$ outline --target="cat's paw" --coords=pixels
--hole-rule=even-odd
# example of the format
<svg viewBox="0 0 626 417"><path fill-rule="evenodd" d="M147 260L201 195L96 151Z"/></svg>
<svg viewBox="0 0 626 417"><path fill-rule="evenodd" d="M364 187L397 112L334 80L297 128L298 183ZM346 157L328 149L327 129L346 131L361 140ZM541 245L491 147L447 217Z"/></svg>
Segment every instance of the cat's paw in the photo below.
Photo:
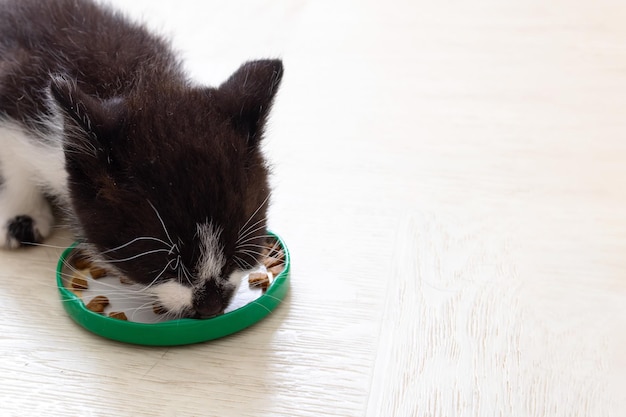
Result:
<svg viewBox="0 0 626 417"><path fill-rule="evenodd" d="M41 243L50 234L54 220L50 203L36 190L26 184L13 181L2 184L2 195L0 195L0 247L12 249L31 244Z"/></svg>
<svg viewBox="0 0 626 417"><path fill-rule="evenodd" d="M46 217L42 217L36 220L32 217L28 215L18 215L8 220L4 226L5 236L4 247L12 249L31 244L41 243L49 234L52 224L51 220Z"/></svg>
<svg viewBox="0 0 626 417"><path fill-rule="evenodd" d="M28 243L36 243L42 240L41 232L35 226L34 221L31 216L23 215L19 215L9 220L6 225L6 235L5 246L11 248L15 248Z"/></svg>
<svg viewBox="0 0 626 417"><path fill-rule="evenodd" d="M0 247L12 249L27 245L40 243L50 234L54 220L50 204L43 195L27 183L15 181L3 183L0 199Z"/></svg>

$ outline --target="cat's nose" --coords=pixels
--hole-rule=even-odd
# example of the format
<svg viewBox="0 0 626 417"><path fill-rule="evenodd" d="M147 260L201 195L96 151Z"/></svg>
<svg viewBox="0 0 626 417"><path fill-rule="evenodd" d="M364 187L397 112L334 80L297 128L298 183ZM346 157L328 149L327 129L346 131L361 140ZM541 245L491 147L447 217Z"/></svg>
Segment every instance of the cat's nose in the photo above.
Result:
<svg viewBox="0 0 626 417"><path fill-rule="evenodd" d="M210 318L223 313L225 307L222 299L221 292L213 280L209 281L200 289L194 294L193 307L198 318Z"/></svg>
<svg viewBox="0 0 626 417"><path fill-rule="evenodd" d="M196 317L201 319L205 319L214 317L220 315L224 313L224 309L221 305L215 304L204 304L195 306L196 313Z"/></svg>

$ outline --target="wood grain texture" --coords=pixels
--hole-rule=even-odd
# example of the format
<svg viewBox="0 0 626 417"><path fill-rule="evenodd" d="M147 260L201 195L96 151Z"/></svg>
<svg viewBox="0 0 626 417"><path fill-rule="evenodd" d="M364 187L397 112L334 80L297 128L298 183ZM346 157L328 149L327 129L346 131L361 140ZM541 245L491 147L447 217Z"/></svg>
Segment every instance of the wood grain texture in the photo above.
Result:
<svg viewBox="0 0 626 417"><path fill-rule="evenodd" d="M626 117L626 5L615 0L426 2L422 1L254 1L250 2L145 0L130 2L115 0L114 4L172 36L195 80L218 84L245 59L281 55L287 69L264 146L274 165L270 226L285 238L293 254L292 289L284 303L262 322L241 333L209 343L177 348L148 348L119 344L91 335L71 322L61 307L52 276L60 249L42 247L0 254L0 410L7 416L489 416L622 416L626 407L621 387L626 383L626 308L626 210ZM60 229L47 244L65 246L72 238Z"/></svg>

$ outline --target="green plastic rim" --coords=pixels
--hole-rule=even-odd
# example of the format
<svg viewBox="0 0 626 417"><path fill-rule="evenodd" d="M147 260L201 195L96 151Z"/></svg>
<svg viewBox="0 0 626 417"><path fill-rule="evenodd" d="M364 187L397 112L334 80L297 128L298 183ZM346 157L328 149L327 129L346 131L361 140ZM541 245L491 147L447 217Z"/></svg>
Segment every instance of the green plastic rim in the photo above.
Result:
<svg viewBox="0 0 626 417"><path fill-rule="evenodd" d="M279 305L288 291L290 283L290 254L282 238L274 233L268 233L279 242L285 254L285 265L283 271L276 277L265 293L256 300L228 313L209 319L180 319L150 324L119 320L95 313L87 309L83 301L64 286L62 275L65 262L78 244L74 243L63 252L57 264L57 284L63 307L72 319L86 329L102 337L122 342L141 345L156 346L171 346L191 344L217 339L240 331L260 321Z"/></svg>

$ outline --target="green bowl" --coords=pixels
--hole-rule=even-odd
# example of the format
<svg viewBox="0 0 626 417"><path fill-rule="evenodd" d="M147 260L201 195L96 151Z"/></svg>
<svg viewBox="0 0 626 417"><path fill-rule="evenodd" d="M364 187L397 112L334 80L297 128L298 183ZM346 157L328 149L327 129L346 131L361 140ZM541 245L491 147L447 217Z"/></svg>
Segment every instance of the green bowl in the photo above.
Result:
<svg viewBox="0 0 626 417"><path fill-rule="evenodd" d="M283 240L277 234L269 233L278 241L285 254L285 262L283 271L275 277L270 286L259 298L225 314L209 319L178 319L153 323L143 323L119 320L93 312L87 309L82 299L67 288L63 276L66 263L75 248L77 243L66 249L61 256L57 265L57 284L63 306L71 318L84 328L100 336L114 340L133 344L157 346L169 346L191 344L216 339L242 330L254 324L264 318L276 307L281 303L289 288L290 262L290 254Z"/></svg>

